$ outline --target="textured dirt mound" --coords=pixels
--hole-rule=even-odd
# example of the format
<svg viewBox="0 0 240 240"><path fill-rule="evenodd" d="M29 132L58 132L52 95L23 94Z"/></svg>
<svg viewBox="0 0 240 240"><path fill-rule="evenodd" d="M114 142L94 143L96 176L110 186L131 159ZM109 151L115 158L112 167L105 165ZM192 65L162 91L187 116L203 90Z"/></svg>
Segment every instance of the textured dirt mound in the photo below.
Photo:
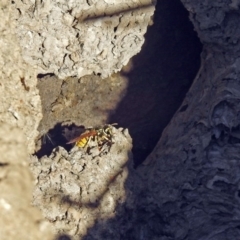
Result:
<svg viewBox="0 0 240 240"><path fill-rule="evenodd" d="M106 1L86 1L83 6L88 6L85 12L71 2L64 4L60 1L54 3L39 1L33 4L29 1L12 1L12 8L20 15L10 15L11 9L5 2L0 3L2 16L1 27L1 53L0 112L1 119L0 132L0 183L1 193L0 204L1 212L0 227L2 239L46 239L51 237L47 223L42 220L37 210L30 205L33 179L28 166L30 161L36 185L34 192L34 203L52 223L58 233L67 233L76 239L181 239L206 239L213 240L238 239L240 235L239 187L240 103L239 81L240 75L240 67L239 54L240 50L239 35L240 10L238 1L194 1L182 0L204 46L201 67L184 101L164 131L155 149L141 166L136 170L132 169L131 141L127 131L122 129L114 130L114 143L109 153L100 157L97 145L87 152L74 148L69 152L61 147L55 148L50 157L45 156L40 159L28 156L34 151L34 140L41 115L39 98L36 86L36 72L22 61L19 48L14 36L18 31L25 59L38 67L43 73L51 71L62 77L73 75L82 76L89 72L101 73L103 77L121 68L132 55L130 50L126 60L121 50L131 48L136 52L140 50L143 37L138 42L138 34L144 35L151 13L147 2L142 4L146 6L133 14L134 22L124 18L120 13L112 17L108 16L98 19L99 13L91 12L94 8L98 9L114 2ZM62 106L74 104L75 96L51 98L54 105L48 106L51 111L61 115ZM52 94L57 97L64 89L64 84L59 84ZM131 12L132 6L125 4L123 8L127 17ZM100 33L99 25L106 29L110 18L109 32ZM111 34L112 43L105 41L107 33ZM104 9L105 13L114 15L111 8ZM21 23L16 30L14 18ZM85 59L77 59L79 50ZM59 44L52 49L52 40ZM146 17L147 23L139 24ZM181 35L175 32L176 40ZM47 33L41 26L47 27ZM90 45L95 47L92 52ZM77 46L82 49L70 48ZM112 62L108 67L109 58ZM44 21L39 25L38 20ZM115 53L114 46L118 46ZM105 121L103 116L100 121ZM83 29L84 35L79 29Z"/></svg>
<svg viewBox="0 0 240 240"><path fill-rule="evenodd" d="M34 3L31 1L14 1L19 27L17 31L23 51L23 57L25 61L34 66L38 66L39 73L53 73L61 79L71 76L81 77L93 73L101 75L104 78L115 72L120 71L123 66L127 64L130 58L139 52L144 41L144 35L154 11L154 1L149 0L139 1L108 1L104 0L92 1L73 1L67 2L63 0L53 1L37 1Z"/></svg>
<svg viewBox="0 0 240 240"><path fill-rule="evenodd" d="M125 181L128 176L129 166L131 169L132 161L130 165L131 153L131 138L126 130L113 128L113 142L112 146L100 151L97 146L91 146L90 150L78 148L76 145L69 153L61 147L54 150L49 157L45 156L40 159L34 158L31 165L31 168L37 181L36 189L33 194L34 204L40 208L47 219L53 222L58 233L67 233L72 236L76 236L76 240L87 234L88 228L92 227L95 221L103 222L115 216L117 207L123 203L126 199Z"/></svg>

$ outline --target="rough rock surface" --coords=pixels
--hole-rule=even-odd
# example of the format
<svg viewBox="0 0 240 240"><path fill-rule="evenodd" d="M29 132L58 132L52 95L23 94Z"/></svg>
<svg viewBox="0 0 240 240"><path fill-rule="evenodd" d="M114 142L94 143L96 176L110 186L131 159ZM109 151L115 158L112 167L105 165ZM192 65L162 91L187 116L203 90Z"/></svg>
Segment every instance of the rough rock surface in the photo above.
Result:
<svg viewBox="0 0 240 240"><path fill-rule="evenodd" d="M163 134L161 139L155 149L146 161L146 166L141 169L148 178L146 191L158 206L159 216L165 217L163 230L170 224L170 218L174 225L170 233L173 239L236 239L240 234L239 228L240 224L239 191L240 152L239 147L240 140L239 131L239 108L240 87L237 80L240 76L237 70L240 66L238 61L230 62L223 53L205 49L203 53L202 66L196 79L183 104ZM169 232L162 232L163 237Z"/></svg>
<svg viewBox="0 0 240 240"><path fill-rule="evenodd" d="M53 223L58 234L64 233L74 237L74 239L80 239L88 233L88 229L97 221L100 223L104 222L110 218L114 218L117 212L117 207L125 202L127 194L125 188L125 181L128 176L128 172L131 167L131 139L127 130L113 128L113 138L114 143L111 147L109 152L107 147L99 152L98 148L93 141L88 144L92 147L89 152L76 146L68 153L64 148L56 148L49 157L45 156L40 159L33 157L31 168L37 181L36 189L33 194L34 204L40 208L47 219Z"/></svg>
<svg viewBox="0 0 240 240"><path fill-rule="evenodd" d="M28 155L25 141L25 137L20 129L9 125L9 124L2 123L0 127L0 206L1 215L0 220L0 235L2 240L27 239L31 240L34 239L52 239L53 235L51 232L50 224L45 220L43 218L39 211L31 205L33 186L33 178L28 165Z"/></svg>
<svg viewBox="0 0 240 240"><path fill-rule="evenodd" d="M202 55L202 65L185 100L164 132L157 146L141 169L141 174L146 176L147 182L146 191L156 205L154 217L163 228L158 233L158 239L209 239L213 240L234 239L239 239L240 235L240 204L240 179L240 152L239 148L240 144L240 86L239 82L240 76L240 58L239 53L240 47L239 36L240 30L239 26L240 18L239 1L182 1L188 10L199 36L204 44L204 49ZM152 232L151 213L149 213L145 221L148 227L145 233ZM153 206L145 205L146 209Z"/></svg>
<svg viewBox="0 0 240 240"><path fill-rule="evenodd" d="M3 7L2 14L6 15L1 21L0 25L1 35L0 42L1 46L0 63L1 70L0 81L0 122L6 122L12 126L16 126L23 130L24 132L29 153L34 153L35 145L34 141L38 134L37 129L42 116L41 111L40 98L36 87L37 79L35 70L27 65L21 58L21 51L17 42L15 34L16 29L14 23L14 14L9 9L9 5Z"/></svg>
<svg viewBox="0 0 240 240"><path fill-rule="evenodd" d="M104 78L115 72L120 71L123 66L127 64L130 58L134 55L139 52L144 41L144 36L154 11L154 1L150 0L120 1L103 0L77 1L67 1L62 0L54 1L22 1L18 0L12 2L18 16L18 36L20 40L24 59L28 63L34 66L38 66L38 73L53 73L62 79L71 76L75 76L80 77L91 73L99 74Z"/></svg>
<svg viewBox="0 0 240 240"><path fill-rule="evenodd" d="M164 240L168 239L215 240L238 239L240 235L239 178L240 166L239 162L240 130L240 87L239 83L240 73L239 49L240 45L233 33L239 34L236 27L240 21L240 15L237 2L223 1L183 1L189 11L196 29L204 44L201 67L185 100L162 135L158 144L143 166L136 171L130 170L128 176L134 176L134 181L128 177L125 184L126 191L132 193L120 207L125 211L119 211L115 217L104 222L96 222L83 239L160 239Z"/></svg>
<svg viewBox="0 0 240 240"><path fill-rule="evenodd" d="M240 92L239 79L240 75L239 44L240 1L221 0L211 1L181 0L187 9L204 46L201 68L185 100L164 132L158 144L143 166L135 171L127 164L130 149L128 140L116 129L116 141L110 153L99 158L95 147L88 155L75 148L69 154L62 148L56 149L49 158L43 157L40 162L36 157L32 161L32 168L37 181L34 200L60 232L64 231L74 236L82 236L82 239L126 239L137 240L150 239L173 240L177 239L210 240L238 239L240 235L240 210L239 205L240 181L239 173L240 117ZM23 204L24 210L28 208L29 199L19 186L26 177L27 185L31 180L29 173L18 160L25 157L23 147L24 138L19 130L13 130L13 123L24 130L25 124L17 125L18 112L10 110L7 101L1 113L3 121L10 120L9 125L1 125L1 172L1 196L6 193L15 194L15 191L8 192L13 187L17 193L25 195L21 198L13 196L9 201L7 196L0 199L1 212L13 209L21 209L17 204ZM16 211L10 221L8 219L0 224L2 228L7 221L21 230L26 227L30 232L39 227L34 219L33 226L20 226L14 221L20 213ZM4 70L1 81L9 78L7 70L12 69L13 60L5 61L2 57L1 63L9 64ZM7 33L11 43L12 35L8 33L8 22L2 22L1 26L3 35ZM18 91L10 93L8 97L21 96L18 83L13 82ZM12 48L2 48L5 56L11 58ZM37 3L35 10L29 9L29 13L39 14ZM25 92L29 86L20 78ZM4 84L4 89L3 94L7 94L9 90ZM8 41L1 40L3 46L8 46ZM20 222L26 222L24 216L20 216ZM24 10L24 2L21 2L23 6L19 8ZM5 158L4 152L10 153ZM11 215L3 214L6 218ZM102 171L106 166L106 172ZM27 217L31 217L32 211Z"/></svg>
<svg viewBox="0 0 240 240"><path fill-rule="evenodd" d="M20 53L20 49L16 41L14 19L8 1L0 1L0 14L1 18L0 25L0 42L1 46L0 63L1 72L0 77L0 214L0 238L3 240L26 239L52 239L49 224L43 219L39 211L32 207L31 203L33 187L33 179L28 164L28 154L33 152L35 147L34 140L37 135L37 127L41 118L40 107L40 99L36 85L36 77L34 70L23 62Z"/></svg>

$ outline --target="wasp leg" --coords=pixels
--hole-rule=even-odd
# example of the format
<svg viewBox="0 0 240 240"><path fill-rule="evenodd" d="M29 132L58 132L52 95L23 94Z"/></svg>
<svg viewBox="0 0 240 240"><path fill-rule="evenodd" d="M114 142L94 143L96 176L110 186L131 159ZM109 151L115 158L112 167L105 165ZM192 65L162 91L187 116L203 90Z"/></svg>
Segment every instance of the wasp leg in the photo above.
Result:
<svg viewBox="0 0 240 240"><path fill-rule="evenodd" d="M89 146L90 141L91 143L92 137L93 136L90 136L87 141L86 146L85 144L84 148L88 146Z"/></svg>
<svg viewBox="0 0 240 240"><path fill-rule="evenodd" d="M101 153L105 150L103 150L104 146L108 146L107 147L106 151L109 152L111 148L112 144L113 146L113 141L110 139L105 140L104 141L102 140L99 144L99 150Z"/></svg>

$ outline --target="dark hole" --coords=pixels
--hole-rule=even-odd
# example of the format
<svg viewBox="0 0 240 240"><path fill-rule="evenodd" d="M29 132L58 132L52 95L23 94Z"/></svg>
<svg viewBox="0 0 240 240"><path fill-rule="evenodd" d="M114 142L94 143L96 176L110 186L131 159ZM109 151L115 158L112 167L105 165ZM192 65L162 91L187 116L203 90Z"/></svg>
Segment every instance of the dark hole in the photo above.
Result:
<svg viewBox="0 0 240 240"><path fill-rule="evenodd" d="M0 167L4 167L9 165L9 163L0 163Z"/></svg>
<svg viewBox="0 0 240 240"><path fill-rule="evenodd" d="M183 106L182 106L180 110L178 111L182 112L186 111L187 107L188 109L188 104L187 104Z"/></svg>
<svg viewBox="0 0 240 240"><path fill-rule="evenodd" d="M229 193L233 192L233 188L234 189L232 184L227 183L223 181L215 181L213 184L214 187L217 188L222 192Z"/></svg>
<svg viewBox="0 0 240 240"><path fill-rule="evenodd" d="M239 144L240 143L240 139L236 137L230 136L228 142L231 144Z"/></svg>
<svg viewBox="0 0 240 240"><path fill-rule="evenodd" d="M196 157L190 159L192 160L190 161L195 162L196 161Z"/></svg>
<svg viewBox="0 0 240 240"><path fill-rule="evenodd" d="M41 141L40 146L41 144L41 148L35 153L38 158L40 158L46 155L49 156L52 152L52 150L58 146L62 146L63 147L68 151L72 148L72 144L67 144L68 140L65 138L63 133L66 128L69 130L74 129L75 134L79 133L79 136L81 132L82 134L83 129L80 125L80 127L78 127L74 124L72 124L69 126L63 126L59 123L58 123L51 129L46 133L40 137L39 141ZM78 136L74 135L73 138L77 137Z"/></svg>
<svg viewBox="0 0 240 240"><path fill-rule="evenodd" d="M21 11L18 7L17 9L18 11L21 16Z"/></svg>
<svg viewBox="0 0 240 240"><path fill-rule="evenodd" d="M42 74L41 73L37 75L37 78L41 79L42 78L47 77L45 76L50 76L51 77L55 75L54 73L50 73Z"/></svg>
<svg viewBox="0 0 240 240"><path fill-rule="evenodd" d="M150 27L145 35L145 42L139 54L132 58L133 67L130 72L123 73L129 80L127 93L112 116L111 115L107 122L118 122L120 126L128 128L133 140L133 149L134 161L136 166L143 162L153 149L160 138L163 130L167 125L181 104L192 83L197 72L200 66L200 54L202 50L202 46L188 17L188 13L179 0L162 0L157 2L156 10L154 16L154 24ZM180 111L185 111L188 106L184 105Z"/></svg>
<svg viewBox="0 0 240 240"><path fill-rule="evenodd" d="M226 42L229 42L231 38L230 37L226 37Z"/></svg>
<svg viewBox="0 0 240 240"><path fill-rule="evenodd" d="M214 133L212 136L211 134L211 140L214 141L216 140L216 137Z"/></svg>
<svg viewBox="0 0 240 240"><path fill-rule="evenodd" d="M194 155L196 153L196 149L192 149L191 151Z"/></svg>
<svg viewBox="0 0 240 240"><path fill-rule="evenodd" d="M70 236L66 235L67 234L63 234L59 236L55 239L58 240L71 240Z"/></svg>
<svg viewBox="0 0 240 240"><path fill-rule="evenodd" d="M238 190L238 197L240 197L240 190Z"/></svg>

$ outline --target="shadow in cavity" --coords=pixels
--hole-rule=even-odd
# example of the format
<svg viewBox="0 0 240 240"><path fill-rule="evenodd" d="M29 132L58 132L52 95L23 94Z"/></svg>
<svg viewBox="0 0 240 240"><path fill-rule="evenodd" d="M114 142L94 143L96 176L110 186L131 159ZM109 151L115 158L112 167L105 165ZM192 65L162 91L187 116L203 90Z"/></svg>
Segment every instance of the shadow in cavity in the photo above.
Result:
<svg viewBox="0 0 240 240"><path fill-rule="evenodd" d="M37 76L37 78L41 79L42 78L47 77L45 76L50 76L51 77L55 75L54 73L49 73L43 74L39 73Z"/></svg>
<svg viewBox="0 0 240 240"><path fill-rule="evenodd" d="M34 154L39 158L40 158L46 155L48 156L52 153L53 149L59 146L61 146L67 150L68 152L73 146L73 144L67 144L67 142L71 139L66 139L65 135L67 135L66 131L70 132L68 133L70 134L74 133L74 135L72 135L72 139L78 136L84 131L84 127L82 126L77 126L74 124L72 124L68 126L64 125L64 126L60 123L58 123L51 129L46 133L41 136L40 137L37 143L40 147L38 151Z"/></svg>
<svg viewBox="0 0 240 240"><path fill-rule="evenodd" d="M127 72L122 71L122 74L129 78L129 84L127 93L112 116L110 116L109 122L118 122L120 126L129 128L130 133L133 139L133 147L134 161L136 166L143 162L153 149L157 143L163 130L167 125L182 102L191 85L200 66L200 54L202 50L202 46L192 25L188 18L188 13L179 0L161 0L157 2L154 18L154 24L150 27L145 35L145 42L140 53L132 58L132 69ZM180 110L185 111L187 106Z"/></svg>
<svg viewBox="0 0 240 240"><path fill-rule="evenodd" d="M64 234L57 236L58 237L54 239L56 240L71 240L71 237L65 234Z"/></svg>

